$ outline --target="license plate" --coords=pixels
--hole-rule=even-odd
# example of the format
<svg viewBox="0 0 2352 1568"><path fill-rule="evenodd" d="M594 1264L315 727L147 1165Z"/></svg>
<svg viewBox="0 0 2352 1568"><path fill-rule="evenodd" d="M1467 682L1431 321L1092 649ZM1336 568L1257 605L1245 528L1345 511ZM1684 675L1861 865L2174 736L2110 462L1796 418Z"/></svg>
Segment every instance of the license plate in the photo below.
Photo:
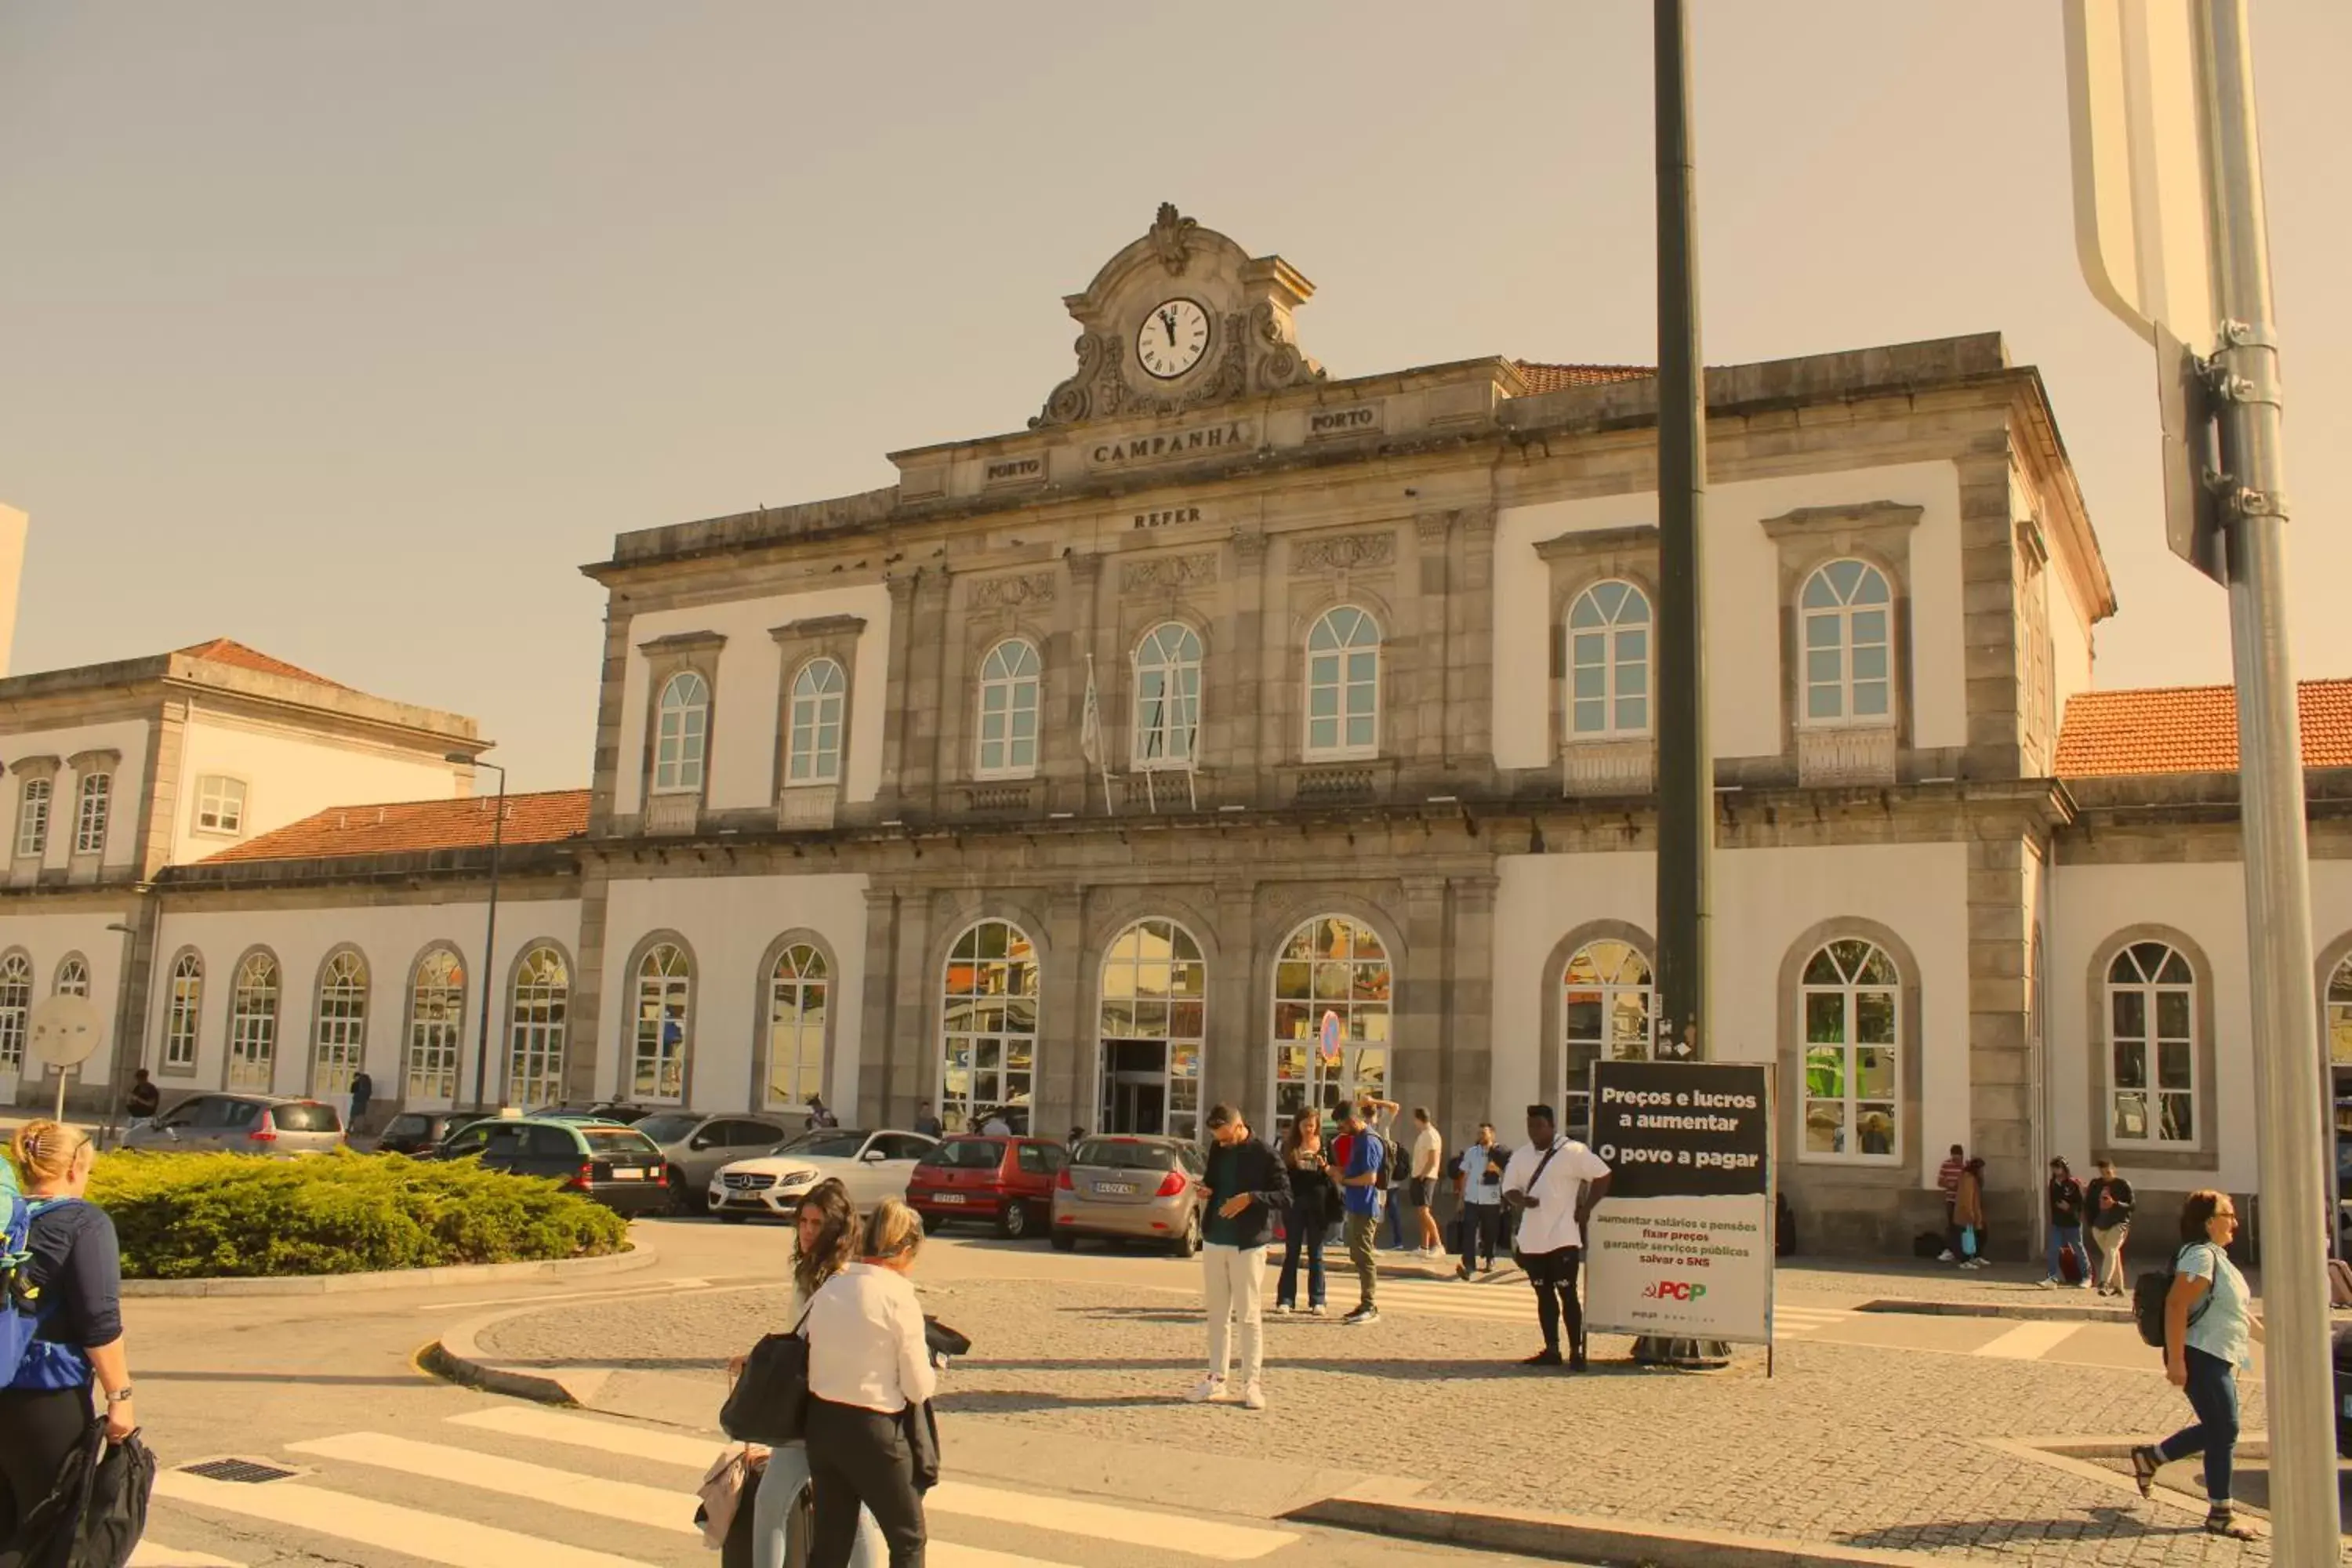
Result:
<svg viewBox="0 0 2352 1568"><path fill-rule="evenodd" d="M1095 1191L1099 1194L1134 1195L1139 1189L1135 1184L1120 1183L1098 1183L1095 1184Z"/></svg>
<svg viewBox="0 0 2352 1568"><path fill-rule="evenodd" d="M945 1205L961 1205L967 1201L966 1195L960 1193L940 1192L931 1194L931 1202Z"/></svg>
<svg viewBox="0 0 2352 1568"><path fill-rule="evenodd" d="M615 1167L610 1173L612 1179L618 1180L643 1180L646 1177L645 1170L637 1167Z"/></svg>

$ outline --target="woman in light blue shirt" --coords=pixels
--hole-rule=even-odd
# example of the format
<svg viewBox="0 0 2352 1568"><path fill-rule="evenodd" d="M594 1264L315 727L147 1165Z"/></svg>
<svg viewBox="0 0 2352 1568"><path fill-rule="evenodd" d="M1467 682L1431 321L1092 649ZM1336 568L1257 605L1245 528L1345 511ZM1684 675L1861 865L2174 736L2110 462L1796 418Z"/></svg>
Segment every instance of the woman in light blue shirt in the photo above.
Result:
<svg viewBox="0 0 2352 1568"><path fill-rule="evenodd" d="M2231 1494L2231 1467L2240 1427L2236 1373L2252 1365L2251 1345L2263 1338L2262 1325L2252 1313L2247 1282L2224 1251L2238 1229L2232 1199L2213 1190L2200 1190L2186 1199L2180 1221L2181 1242L2166 1302L2166 1362L2168 1379L2186 1392L2198 1421L2158 1444L2133 1449L2135 1477L2144 1497L2150 1494L2157 1471L2166 1463L2202 1453L2209 1505L2206 1531L2242 1540L2253 1539L2253 1531L2235 1521Z"/></svg>

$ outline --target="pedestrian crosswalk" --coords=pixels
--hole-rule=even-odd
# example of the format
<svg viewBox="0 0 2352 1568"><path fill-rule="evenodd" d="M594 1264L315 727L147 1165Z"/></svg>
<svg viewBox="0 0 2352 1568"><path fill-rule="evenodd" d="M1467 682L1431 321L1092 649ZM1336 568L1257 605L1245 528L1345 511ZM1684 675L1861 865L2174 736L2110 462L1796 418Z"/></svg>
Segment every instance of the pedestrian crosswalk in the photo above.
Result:
<svg viewBox="0 0 2352 1568"><path fill-rule="evenodd" d="M1523 1281L1438 1279L1425 1280L1383 1279L1379 1282L1377 1301L1382 1314L1420 1315L1532 1325L1536 1314L1531 1292ZM1781 1305L1774 1309L1773 1328L1775 1340L1801 1337L1853 1319L1858 1314L1851 1310ZM1353 1305L1351 1280L1338 1290L1333 1316Z"/></svg>
<svg viewBox="0 0 2352 1568"><path fill-rule="evenodd" d="M282 1479L255 1482L209 1478L179 1467L158 1474L147 1540L131 1558L132 1568L240 1568L283 1555L279 1542L299 1541L322 1557L362 1563L421 1562L466 1568L666 1568L709 1560L698 1542L694 1489L719 1447L714 1439L530 1405L495 1405L449 1416L425 1434L356 1430L285 1444L281 1456L249 1456L288 1472ZM1118 1561L1251 1563L1277 1554L1299 1538L1280 1529L946 1480L926 1497L933 1536L926 1559L936 1568L1069 1568L1108 1552ZM235 1542L257 1542L255 1552L237 1557L218 1555ZM207 1551L168 1544L195 1536Z"/></svg>

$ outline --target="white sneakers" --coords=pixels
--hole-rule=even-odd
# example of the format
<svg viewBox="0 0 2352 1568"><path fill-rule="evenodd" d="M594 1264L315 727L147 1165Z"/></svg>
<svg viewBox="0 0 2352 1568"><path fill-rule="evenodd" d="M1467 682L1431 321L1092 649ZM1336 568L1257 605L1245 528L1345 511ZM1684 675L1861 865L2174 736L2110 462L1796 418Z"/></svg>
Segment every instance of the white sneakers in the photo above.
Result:
<svg viewBox="0 0 2352 1568"><path fill-rule="evenodd" d="M1261 1384L1256 1381L1251 1381L1244 1388L1242 1402L1245 1408L1254 1411L1263 1411L1267 1405Z"/></svg>
<svg viewBox="0 0 2352 1568"><path fill-rule="evenodd" d="M1952 1263L1957 1261L1957 1255L1949 1249L1946 1249L1941 1253L1937 1260L1942 1263Z"/></svg>
<svg viewBox="0 0 2352 1568"><path fill-rule="evenodd" d="M1204 1377L1184 1395L1186 1402L1195 1404L1224 1401L1227 1394L1227 1379L1211 1375ZM1246 1409L1262 1412L1266 1406L1266 1400L1261 1383L1253 1379L1243 1387L1240 1402Z"/></svg>

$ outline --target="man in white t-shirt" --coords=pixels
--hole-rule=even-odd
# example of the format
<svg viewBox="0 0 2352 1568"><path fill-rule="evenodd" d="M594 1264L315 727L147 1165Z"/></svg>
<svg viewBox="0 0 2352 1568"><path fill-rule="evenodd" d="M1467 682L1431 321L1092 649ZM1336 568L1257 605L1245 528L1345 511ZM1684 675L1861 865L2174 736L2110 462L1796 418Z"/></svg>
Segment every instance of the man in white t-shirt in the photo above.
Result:
<svg viewBox="0 0 2352 1568"><path fill-rule="evenodd" d="M1586 1370L1586 1351L1578 1287L1584 1225L1593 1206L1606 1195L1612 1181L1610 1167L1585 1145L1559 1133L1552 1107L1534 1104L1527 1111L1528 1142L1511 1155L1502 1179L1502 1204L1519 1214L1516 1254L1535 1289L1545 1349L1525 1361L1531 1366L1562 1365L1560 1330L1566 1322L1569 1350L1566 1363L1572 1372Z"/></svg>
<svg viewBox="0 0 2352 1568"><path fill-rule="evenodd" d="M1427 1108L1415 1106L1412 1114L1415 1127L1409 1179L1409 1199L1417 1215L1421 1255L1431 1259L1442 1257L1442 1233L1433 1213L1437 1181L1443 1168L1444 1144L1443 1135L1433 1124Z"/></svg>

